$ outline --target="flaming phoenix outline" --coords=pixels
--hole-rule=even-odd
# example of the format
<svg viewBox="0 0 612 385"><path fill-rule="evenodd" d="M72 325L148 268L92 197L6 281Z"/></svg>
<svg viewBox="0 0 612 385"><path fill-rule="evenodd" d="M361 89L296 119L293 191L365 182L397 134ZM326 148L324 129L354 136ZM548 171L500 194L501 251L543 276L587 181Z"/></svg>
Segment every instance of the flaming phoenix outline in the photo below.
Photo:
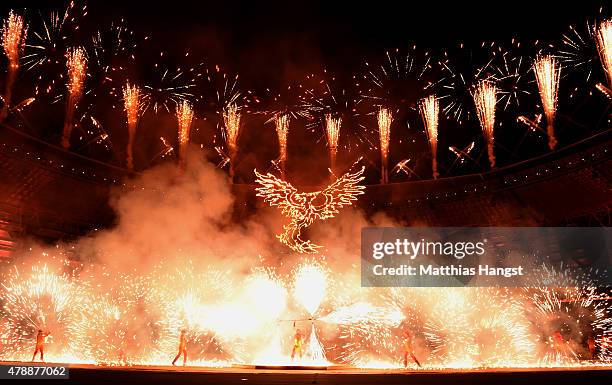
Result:
<svg viewBox="0 0 612 385"><path fill-rule="evenodd" d="M343 206L348 206L357 200L357 196L362 194L365 187L358 184L364 179L363 174L365 168L363 167L358 171L354 173L347 172L323 190L312 192L301 193L289 183L269 173L264 175L255 170L256 182L262 186L257 188L257 196L263 197L265 202L280 208L283 215L291 219L290 223L283 226L284 233L276 235L279 240L293 250L299 253L316 253L321 246L315 244L308 240L302 240L300 237L302 229L311 225L318 219L323 220L333 218Z"/></svg>

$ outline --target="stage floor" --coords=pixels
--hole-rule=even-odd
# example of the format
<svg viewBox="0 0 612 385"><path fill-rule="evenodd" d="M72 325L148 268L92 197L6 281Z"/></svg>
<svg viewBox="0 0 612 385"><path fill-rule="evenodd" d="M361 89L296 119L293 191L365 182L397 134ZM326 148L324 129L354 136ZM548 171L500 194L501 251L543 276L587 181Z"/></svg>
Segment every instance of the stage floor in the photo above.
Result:
<svg viewBox="0 0 612 385"><path fill-rule="evenodd" d="M45 380L45 384L57 383L102 384L114 383L118 385L123 384L258 384L266 385L287 384L374 384L378 385L391 384L491 384L495 385L512 384L535 384L539 385L552 384L572 384L587 383L591 385L612 383L612 367L583 367L561 368L462 370L417 370L358 369L350 368L318 370L296 369L271 369L225 368L154 366L106 367L92 365L70 364L70 380ZM6 365L11 364L24 365L24 363L1 362Z"/></svg>

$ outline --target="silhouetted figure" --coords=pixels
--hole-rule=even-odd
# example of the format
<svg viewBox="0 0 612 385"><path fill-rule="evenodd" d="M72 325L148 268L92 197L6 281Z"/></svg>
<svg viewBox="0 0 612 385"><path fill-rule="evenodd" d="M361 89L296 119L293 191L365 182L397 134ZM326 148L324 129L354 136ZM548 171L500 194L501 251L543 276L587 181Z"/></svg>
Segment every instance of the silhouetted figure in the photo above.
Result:
<svg viewBox="0 0 612 385"><path fill-rule="evenodd" d="M183 355L183 366L187 365L186 364L187 358L187 349L186 345L187 341L186 334L186 330L181 330L178 352L172 363L173 367L180 356Z"/></svg>
<svg viewBox="0 0 612 385"><path fill-rule="evenodd" d="M303 342L303 336L300 329L297 329L294 338L294 342L292 351L291 355L291 359L293 360L297 352L298 355L299 353L299 358L301 359L303 354L302 350Z"/></svg>
<svg viewBox="0 0 612 385"><path fill-rule="evenodd" d="M403 363L405 368L409 367L408 366L408 356L410 356L413 361L420 367L422 366L414 354L413 343L413 338L411 333L408 330L404 332L404 352Z"/></svg>
<svg viewBox="0 0 612 385"><path fill-rule="evenodd" d="M40 358L43 363L44 361L44 349L45 337L46 337L50 334L49 332L45 333L40 329L39 329L37 333L35 350L32 358L32 362L34 362L37 353L40 353Z"/></svg>

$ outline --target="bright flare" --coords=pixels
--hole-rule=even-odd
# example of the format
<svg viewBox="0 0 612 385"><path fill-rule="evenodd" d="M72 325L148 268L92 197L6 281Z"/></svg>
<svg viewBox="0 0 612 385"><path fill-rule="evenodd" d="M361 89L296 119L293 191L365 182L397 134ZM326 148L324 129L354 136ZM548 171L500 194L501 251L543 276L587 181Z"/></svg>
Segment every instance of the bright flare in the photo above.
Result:
<svg viewBox="0 0 612 385"><path fill-rule="evenodd" d="M607 19L601 23L596 31L596 35L597 45L602 64L607 76L608 80L608 87L612 90L612 19Z"/></svg>
<svg viewBox="0 0 612 385"><path fill-rule="evenodd" d="M392 114L389 110L385 108L381 108L378 113L377 118L379 130L380 143L381 159L381 183L388 183L388 160L390 140L391 126L393 118Z"/></svg>
<svg viewBox="0 0 612 385"><path fill-rule="evenodd" d="M128 129L127 161L127 169L134 170L133 155L133 145L140 112L140 105L142 93L139 87L135 85L131 85L130 85L129 81L123 89L123 93L124 109L126 113Z"/></svg>
<svg viewBox="0 0 612 385"><path fill-rule="evenodd" d="M422 119L426 129L432 155L432 164L433 176L435 180L439 176L437 168L437 147L438 139L439 105L438 101L434 94L422 100L420 104L420 111Z"/></svg>
<svg viewBox="0 0 612 385"><path fill-rule="evenodd" d="M487 144L488 154L491 167L495 168L494 141L495 111L497 100L497 87L493 82L485 80L479 83L474 91L473 96L478 116L485 140Z"/></svg>
<svg viewBox="0 0 612 385"><path fill-rule="evenodd" d="M293 294L295 298L308 312L311 317L314 316L326 294L327 286L327 273L323 266L318 263L314 262L312 263L306 263L298 267L295 273L294 290Z"/></svg>
<svg viewBox="0 0 612 385"><path fill-rule="evenodd" d="M78 103L82 97L87 68L87 59L84 49L79 47L71 50L66 54L67 64L67 90L68 94L63 132L61 144L63 148L68 149L70 145L70 138L73 127L74 114Z"/></svg>
<svg viewBox="0 0 612 385"><path fill-rule="evenodd" d="M555 58L551 56L539 56L534 63L534 70L545 115L547 122L547 132L549 139L549 147L552 151L556 147L557 141L554 131L554 121L556 112L558 91L561 67Z"/></svg>

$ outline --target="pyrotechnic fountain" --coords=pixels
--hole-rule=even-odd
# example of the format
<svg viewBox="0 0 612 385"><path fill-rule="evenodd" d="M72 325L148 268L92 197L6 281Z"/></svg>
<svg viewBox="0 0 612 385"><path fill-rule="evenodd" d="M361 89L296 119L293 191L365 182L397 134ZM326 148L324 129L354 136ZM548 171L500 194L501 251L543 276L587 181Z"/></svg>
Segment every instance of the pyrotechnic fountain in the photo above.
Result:
<svg viewBox="0 0 612 385"><path fill-rule="evenodd" d="M342 121L340 117L335 118L330 114L326 114L325 119L325 127L330 160L330 169L332 173L332 180L336 170L336 160L338 149L339 138Z"/></svg>
<svg viewBox="0 0 612 385"><path fill-rule="evenodd" d="M189 142L190 131L194 116L193 108L189 102L183 101L177 105L176 110L176 115L178 123L178 130L179 152L179 162L182 166L185 161L187 146Z"/></svg>
<svg viewBox="0 0 612 385"><path fill-rule="evenodd" d="M61 144L63 148L68 149L70 146L70 137L73 129L74 119L74 115L77 105L83 94L84 85L87 68L87 59L84 50L80 47L72 49L68 52L66 57L67 63L67 90L68 94L66 104L66 111Z"/></svg>
<svg viewBox="0 0 612 385"><path fill-rule="evenodd" d="M437 157L438 129L439 103L434 94L424 99L420 102L420 110L423 122L425 126L431 152L432 160L432 170L434 179L438 178Z"/></svg>
<svg viewBox="0 0 612 385"><path fill-rule="evenodd" d="M377 119L378 121L380 143L381 159L381 183L388 183L388 162L389 150L391 125L393 118L392 114L389 110L385 108L381 108L378 113Z"/></svg>
<svg viewBox="0 0 612 385"><path fill-rule="evenodd" d="M612 19L608 19L601 22L595 32L597 45L600 58L603 68L607 77L608 83L607 87L600 83L597 84L597 88L599 89L607 95L609 99L612 99Z"/></svg>
<svg viewBox="0 0 612 385"><path fill-rule="evenodd" d="M5 54L9 62L5 84L5 89L2 101L3 105L0 111L0 122L5 120L11 107L13 90L14 83L16 79L20 64L20 59L25 43L27 32L27 27L22 16L16 14L11 12L8 17L4 22L2 29L2 43Z"/></svg>
<svg viewBox="0 0 612 385"><path fill-rule="evenodd" d="M128 135L127 154L127 165L128 169L133 170L134 166L133 151L134 140L137 128L140 113L141 91L136 85L130 85L129 81L123 89L123 94L124 108L127 118Z"/></svg>
<svg viewBox="0 0 612 385"><path fill-rule="evenodd" d="M488 156L491 168L495 168L496 162L494 151L494 142L495 112L497 100L497 88L493 82L484 80L480 82L477 86L473 94L473 96L479 120L487 148Z"/></svg>
<svg viewBox="0 0 612 385"><path fill-rule="evenodd" d="M233 180L236 171L234 170L236 157L238 149L237 141L240 133L241 115L238 107L236 104L232 104L225 108L223 112L224 132L229 155L229 174L231 179Z"/></svg>
<svg viewBox="0 0 612 385"><path fill-rule="evenodd" d="M278 138L279 146L279 159L281 174L281 178L285 180L286 171L287 149L287 139L289 128L290 119L290 115L285 114L275 116L275 125Z"/></svg>
<svg viewBox="0 0 612 385"><path fill-rule="evenodd" d="M561 68L554 57L550 56L542 56L537 58L534 64L534 69L547 125L548 144L551 151L556 147L557 143L554 130L554 122L557 106L557 99L560 76Z"/></svg>

